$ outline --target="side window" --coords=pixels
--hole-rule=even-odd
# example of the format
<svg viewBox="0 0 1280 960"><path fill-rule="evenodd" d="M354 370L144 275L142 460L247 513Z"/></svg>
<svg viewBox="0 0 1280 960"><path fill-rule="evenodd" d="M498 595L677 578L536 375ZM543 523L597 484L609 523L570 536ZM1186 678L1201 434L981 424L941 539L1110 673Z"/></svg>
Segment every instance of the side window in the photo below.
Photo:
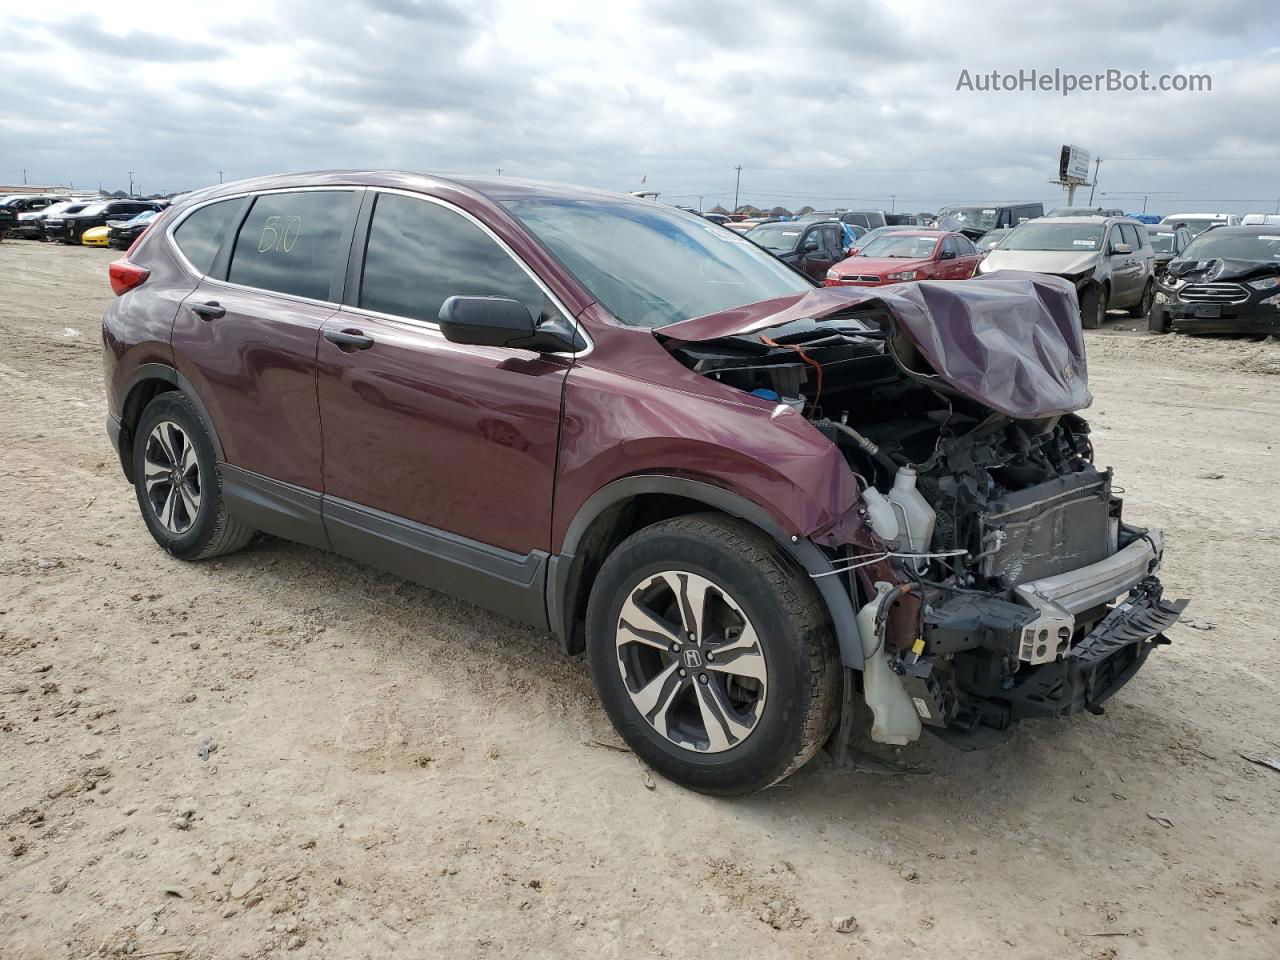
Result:
<svg viewBox="0 0 1280 960"><path fill-rule="evenodd" d="M943 254L951 254L958 255L958 248L953 237L944 237L939 250L939 257Z"/></svg>
<svg viewBox="0 0 1280 960"><path fill-rule="evenodd" d="M240 200L224 200L202 207L183 220L174 233L174 238L181 252L200 274L207 274L218 251L224 235L239 204Z"/></svg>
<svg viewBox="0 0 1280 960"><path fill-rule="evenodd" d="M1114 255L1116 246L1123 242L1121 231L1119 225L1113 225L1108 233L1107 248L1108 255Z"/></svg>
<svg viewBox="0 0 1280 960"><path fill-rule="evenodd" d="M495 296L515 299L525 304L536 319L543 314L543 291L515 260L476 225L458 213L436 203L395 194L381 194L377 197L370 225L358 306L369 310L435 323L443 302L451 296Z"/></svg>
<svg viewBox="0 0 1280 960"><path fill-rule="evenodd" d="M1144 245L1142 236L1137 227L1131 224L1122 224L1121 226L1124 242L1128 243L1132 248L1134 252L1138 252Z"/></svg>
<svg viewBox="0 0 1280 960"><path fill-rule="evenodd" d="M294 193L266 194L258 196L237 237L229 268L227 281L276 292L320 300L329 300L331 283L338 268L338 257L354 195L346 191L310 191Z"/></svg>
<svg viewBox="0 0 1280 960"><path fill-rule="evenodd" d="M955 246L958 256L962 257L974 255L978 252L976 247L968 238L961 236L951 238Z"/></svg>
<svg viewBox="0 0 1280 960"><path fill-rule="evenodd" d="M841 239L843 234L842 228L836 226L824 227L825 244L827 252L838 257L841 251L842 247Z"/></svg>

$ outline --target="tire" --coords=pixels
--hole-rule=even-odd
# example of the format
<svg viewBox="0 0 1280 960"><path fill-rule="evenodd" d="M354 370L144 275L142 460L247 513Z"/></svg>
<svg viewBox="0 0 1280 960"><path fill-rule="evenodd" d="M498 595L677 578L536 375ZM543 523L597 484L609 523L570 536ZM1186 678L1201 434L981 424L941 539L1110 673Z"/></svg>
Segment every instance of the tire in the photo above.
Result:
<svg viewBox="0 0 1280 960"><path fill-rule="evenodd" d="M205 559L234 552L247 544L256 531L226 513L213 445L191 400L178 391L160 393L145 407L135 432L132 454L135 492L144 521L156 542L172 555L183 560ZM153 484L148 489L148 470ZM174 478L181 475L181 482L175 483Z"/></svg>
<svg viewBox="0 0 1280 960"><path fill-rule="evenodd" d="M1150 332L1161 334L1167 334L1171 332L1168 314L1164 305L1153 300L1147 318L1147 327Z"/></svg>
<svg viewBox="0 0 1280 960"><path fill-rule="evenodd" d="M1152 281L1148 280L1139 301L1129 309L1128 314L1131 318L1143 318L1149 316L1154 302L1154 286Z"/></svg>
<svg viewBox="0 0 1280 960"><path fill-rule="evenodd" d="M1106 288L1096 284L1091 284L1086 289L1080 301L1081 322L1084 329L1100 329L1104 325L1108 303L1108 294Z"/></svg>
<svg viewBox="0 0 1280 960"><path fill-rule="evenodd" d="M605 709L618 732L644 762L670 780L697 791L717 795L745 795L777 783L806 763L830 734L838 717L840 672L832 627L815 588L771 539L742 520L706 512L660 522L631 535L610 554L595 580L587 609L587 648L592 677ZM699 586L705 588L702 613L693 616L703 635L692 640L682 608L693 609Z"/></svg>

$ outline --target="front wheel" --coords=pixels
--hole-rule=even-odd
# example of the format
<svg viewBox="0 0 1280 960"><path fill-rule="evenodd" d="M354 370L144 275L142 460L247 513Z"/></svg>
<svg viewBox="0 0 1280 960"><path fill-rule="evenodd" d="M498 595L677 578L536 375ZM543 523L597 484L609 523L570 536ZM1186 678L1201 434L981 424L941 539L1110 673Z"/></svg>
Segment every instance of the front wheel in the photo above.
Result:
<svg viewBox="0 0 1280 960"><path fill-rule="evenodd" d="M155 541L173 556L186 560L204 559L232 552L246 545L256 531L228 515L222 495L213 444L190 398L178 392L164 392L151 401L141 415L133 444L133 470L135 490L144 520Z"/></svg>
<svg viewBox="0 0 1280 960"><path fill-rule="evenodd" d="M1104 323L1108 304L1108 296L1105 288L1096 284L1092 284L1086 288L1080 299L1080 308L1082 327L1086 329L1101 329Z"/></svg>
<svg viewBox="0 0 1280 960"><path fill-rule="evenodd" d="M629 537L607 559L593 585L587 612L588 653L593 680L613 725L641 759L669 779L700 792L723 795L749 794L779 781L804 764L827 738L837 718L839 669L832 630L815 588L772 540L741 520L717 514L695 514L660 522Z"/></svg>

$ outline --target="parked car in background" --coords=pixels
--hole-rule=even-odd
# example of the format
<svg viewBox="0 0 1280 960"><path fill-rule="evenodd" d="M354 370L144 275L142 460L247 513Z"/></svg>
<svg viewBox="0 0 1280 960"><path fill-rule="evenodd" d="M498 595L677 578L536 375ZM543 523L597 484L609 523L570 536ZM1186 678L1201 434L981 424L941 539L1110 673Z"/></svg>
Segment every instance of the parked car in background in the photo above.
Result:
<svg viewBox="0 0 1280 960"><path fill-rule="evenodd" d="M794 222L812 223L833 220L852 225L860 226L868 230L886 225L886 214L882 211L861 211L845 210L843 211L820 211L796 217Z"/></svg>
<svg viewBox="0 0 1280 960"><path fill-rule="evenodd" d="M995 248L1003 238L1009 234L1013 228L1009 227L1003 227L990 231L982 236L975 244L981 252L986 253Z"/></svg>
<svg viewBox="0 0 1280 960"><path fill-rule="evenodd" d="M990 274L1002 270L1017 270L1057 275L1071 281L1077 288L1082 324L1089 329L1101 328L1108 309L1125 308L1132 317L1147 317L1154 294L1154 271L1155 255L1148 238L1145 225L1121 218L1076 217L1028 221L1015 229L980 264L979 273Z"/></svg>
<svg viewBox="0 0 1280 960"><path fill-rule="evenodd" d="M1169 264L1162 276L1149 327L1157 332L1210 333L1280 333L1280 228L1268 225L1217 226L1200 234Z"/></svg>
<svg viewBox="0 0 1280 960"><path fill-rule="evenodd" d="M143 211L127 221L108 221L108 245L115 248L127 250L137 238L153 221L159 215L160 211Z"/></svg>
<svg viewBox="0 0 1280 960"><path fill-rule="evenodd" d="M1211 227L1218 226L1235 226L1240 225L1240 217L1234 214L1216 213L1188 213L1186 214L1174 214L1166 216L1161 220L1161 224L1177 225L1181 224L1186 226L1190 231L1193 237Z"/></svg>
<svg viewBox="0 0 1280 960"><path fill-rule="evenodd" d="M881 236L861 248L858 254L839 262L826 272L824 283L828 286L877 286L886 284L924 280L967 279L972 277L981 259L981 253L968 238L961 234L930 229L914 228Z"/></svg>
<svg viewBox="0 0 1280 960"><path fill-rule="evenodd" d="M0 197L0 238L13 231L20 216L25 213L41 211L57 203L67 201L67 196L51 194L15 194Z"/></svg>
<svg viewBox="0 0 1280 960"><path fill-rule="evenodd" d="M807 224L799 221L776 221L762 224L744 234L747 239L762 247L787 264L818 281L822 280L831 266L845 256L844 232L838 222L828 221Z"/></svg>
<svg viewBox="0 0 1280 960"><path fill-rule="evenodd" d="M754 218L748 218L723 224L728 228L736 232L744 234L763 224L769 223L780 222L779 218L767 217L756 217Z"/></svg>
<svg viewBox="0 0 1280 960"><path fill-rule="evenodd" d="M904 225L887 225L882 227L878 227L866 232L850 247L849 254L856 254L860 249L879 237L893 233L911 232L920 229L920 227Z"/></svg>
<svg viewBox="0 0 1280 960"><path fill-rule="evenodd" d="M718 224L724 225L730 222L728 215L713 213L701 213L700 215L705 219Z"/></svg>
<svg viewBox="0 0 1280 960"><path fill-rule="evenodd" d="M1271 214L1252 213L1244 215L1240 225L1246 226L1259 225L1280 225L1280 214Z"/></svg>
<svg viewBox="0 0 1280 960"><path fill-rule="evenodd" d="M232 553L261 531L367 562L556 634L566 655L586 654L591 678L618 733L644 763L686 787L718 795L759 791L798 770L836 730L841 754L855 726L881 744L917 741L927 725L970 742L1024 720L1096 713L1162 643L1186 604L1161 597L1161 532L1134 524L1108 470L1096 468L1082 411L1091 401L1073 290L1059 279L1019 277L873 290L821 288L753 244L670 207L594 190L500 179L334 171L237 182L191 195L108 270L115 298L102 319L108 433L150 535L169 556L192 561ZM1085 731L1077 726L1058 760L1074 763ZM461 643L451 656L488 659Z"/></svg>
<svg viewBox="0 0 1280 960"><path fill-rule="evenodd" d="M66 244L77 244L85 230L100 226L105 227L109 220L125 220L145 211L159 211L164 205L158 201L126 200L103 201L85 206L77 211L64 213L58 217L46 219L44 226L45 239L58 240Z"/></svg>
<svg viewBox="0 0 1280 960"><path fill-rule="evenodd" d="M71 200L53 204L43 209L30 211L20 214L10 229L12 235L28 239L41 240L45 238L45 225L51 217L60 227L63 216L81 211L94 200Z"/></svg>
<svg viewBox="0 0 1280 960"><path fill-rule="evenodd" d="M1187 227L1175 227L1171 225L1156 225L1146 227L1148 236L1155 255L1155 274L1158 278L1170 262L1181 254L1194 238Z"/></svg>
<svg viewBox="0 0 1280 960"><path fill-rule="evenodd" d="M106 226L99 226L90 228L82 232L80 238L80 244L84 246L97 247L108 247L108 232L109 228Z"/></svg>
<svg viewBox="0 0 1280 960"><path fill-rule="evenodd" d="M979 239L990 230L1002 227L1014 227L1027 220L1044 216L1043 204L1038 202L996 202L992 203L945 207L938 211L936 225L939 229L962 233L972 240Z"/></svg>
<svg viewBox="0 0 1280 960"><path fill-rule="evenodd" d="M1117 217L1126 217L1125 212L1119 209L1099 207L1095 208L1085 207L1058 207L1044 215L1048 218L1076 217L1083 216Z"/></svg>

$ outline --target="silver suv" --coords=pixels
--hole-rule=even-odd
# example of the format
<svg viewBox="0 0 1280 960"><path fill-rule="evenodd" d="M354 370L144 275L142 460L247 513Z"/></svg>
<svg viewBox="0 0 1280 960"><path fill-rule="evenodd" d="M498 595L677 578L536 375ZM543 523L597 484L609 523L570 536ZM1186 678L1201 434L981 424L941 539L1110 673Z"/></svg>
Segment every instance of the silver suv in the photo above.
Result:
<svg viewBox="0 0 1280 960"><path fill-rule="evenodd" d="M987 274L1002 270L1019 270L1057 275L1073 282L1077 290L1083 326L1090 329L1101 328L1108 309L1125 308L1133 318L1147 316L1155 290L1153 281L1155 254L1143 224L1127 218L1090 216L1035 219L1019 225L979 265L979 274Z"/></svg>

